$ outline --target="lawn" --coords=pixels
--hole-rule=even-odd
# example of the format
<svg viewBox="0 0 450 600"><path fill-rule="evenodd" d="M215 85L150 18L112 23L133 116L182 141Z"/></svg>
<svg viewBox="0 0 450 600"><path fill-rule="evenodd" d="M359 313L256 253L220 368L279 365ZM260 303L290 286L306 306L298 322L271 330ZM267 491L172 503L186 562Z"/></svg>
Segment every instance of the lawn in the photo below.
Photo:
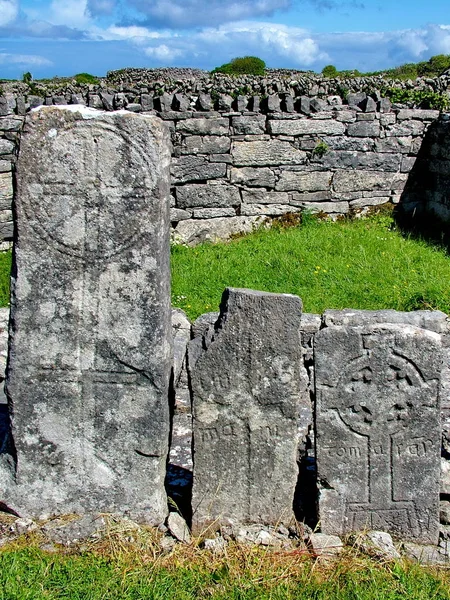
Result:
<svg viewBox="0 0 450 600"><path fill-rule="evenodd" d="M196 247L172 246L172 304L185 310L192 320L204 312L217 311L224 287L242 287L271 292L297 294L302 298L305 312L319 313L328 308L381 309L389 308L402 311L422 309L439 309L450 314L450 257L442 246L434 245L423 240L403 235L395 226L389 215L377 215L368 218L335 222L310 218L297 227L263 230L227 243L201 245Z"/></svg>

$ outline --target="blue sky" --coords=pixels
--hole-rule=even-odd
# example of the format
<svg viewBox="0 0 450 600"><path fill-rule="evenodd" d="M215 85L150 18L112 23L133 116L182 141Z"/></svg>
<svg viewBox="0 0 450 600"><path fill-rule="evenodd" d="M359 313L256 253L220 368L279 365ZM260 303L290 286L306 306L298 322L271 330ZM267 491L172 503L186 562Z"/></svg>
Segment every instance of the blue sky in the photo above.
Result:
<svg viewBox="0 0 450 600"><path fill-rule="evenodd" d="M109 70L130 66L139 67L184 66L212 69L236 56L255 55L265 60L268 66L320 71L327 64L334 64L340 69L358 68L363 71L375 70L427 59L436 54L450 54L450 0L280 0L0 0L0 77L20 78L24 72L31 71L34 77L70 76L83 71L103 76Z"/></svg>

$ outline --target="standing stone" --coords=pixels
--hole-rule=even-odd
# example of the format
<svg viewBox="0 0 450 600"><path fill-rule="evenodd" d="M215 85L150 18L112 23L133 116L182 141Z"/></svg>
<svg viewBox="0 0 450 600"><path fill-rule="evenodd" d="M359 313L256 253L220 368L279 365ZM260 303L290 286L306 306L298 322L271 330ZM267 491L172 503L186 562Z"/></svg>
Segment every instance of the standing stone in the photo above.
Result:
<svg viewBox="0 0 450 600"><path fill-rule="evenodd" d="M169 428L169 416L167 394L171 364L171 327L169 249L169 134L155 117L100 112L73 106L38 110L28 115L22 137L17 169L17 238L12 303L12 335L7 383L7 393L11 409L14 450L10 456L14 472L0 478L1 501L20 515L41 518L59 513L116 512L155 524L165 519L167 506L164 485Z"/></svg>
<svg viewBox="0 0 450 600"><path fill-rule="evenodd" d="M320 490L319 507L321 528L324 533L339 534L360 530L380 530L425 543L437 543L439 530L440 430L438 393L441 363L440 334L407 325L380 324L357 327L336 326L323 329L315 337L315 350L317 473Z"/></svg>
<svg viewBox="0 0 450 600"><path fill-rule="evenodd" d="M222 523L246 523L253 522L271 524L290 521L294 495L298 474L297 459L299 415L303 406L311 406L306 387L307 376L303 365L300 335L301 301L297 296L274 294L238 289L226 289L223 296L220 316L211 335L205 336L202 343L206 349L199 353L198 345L193 345L189 357L192 378L194 447L193 528L199 532L209 525L218 526Z"/></svg>

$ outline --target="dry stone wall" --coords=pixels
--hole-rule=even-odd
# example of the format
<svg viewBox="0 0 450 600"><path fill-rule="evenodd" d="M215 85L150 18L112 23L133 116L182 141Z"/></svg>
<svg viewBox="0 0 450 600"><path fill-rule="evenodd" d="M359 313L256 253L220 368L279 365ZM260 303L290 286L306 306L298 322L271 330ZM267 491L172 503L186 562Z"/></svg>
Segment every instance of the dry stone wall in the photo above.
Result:
<svg viewBox="0 0 450 600"><path fill-rule="evenodd" d="M305 210L326 213L335 216L364 211L386 203L398 204L412 172L430 126L439 119L439 111L393 107L389 101L362 93L348 95L346 105L337 95L322 99L288 94L271 94L260 103L259 98L220 96L221 110L216 110L210 94L200 94L194 103L186 95L165 93L150 104L129 104L124 93L115 94L110 102L105 95L89 94L86 99L82 96L70 97L70 101L82 105L87 101L90 107L106 110L126 107L128 111L157 115L165 122L171 133L173 147L171 217L174 240L189 244L229 237L233 233L248 231L268 219ZM0 165L0 237L11 240L13 232L11 205L12 195L12 173L24 117L19 114L18 98L10 94L9 101L0 106ZM445 160L436 156L434 170L447 171Z"/></svg>

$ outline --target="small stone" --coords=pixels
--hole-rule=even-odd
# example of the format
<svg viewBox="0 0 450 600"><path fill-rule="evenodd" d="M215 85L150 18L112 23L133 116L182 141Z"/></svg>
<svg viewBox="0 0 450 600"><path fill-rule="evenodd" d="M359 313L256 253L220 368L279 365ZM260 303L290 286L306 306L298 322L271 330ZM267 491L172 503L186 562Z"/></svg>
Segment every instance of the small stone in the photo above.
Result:
<svg viewBox="0 0 450 600"><path fill-rule="evenodd" d="M223 553L227 545L226 540L222 537L218 537L216 538L209 538L204 540L204 548L218 554Z"/></svg>
<svg viewBox="0 0 450 600"><path fill-rule="evenodd" d="M440 501L440 522L445 525L449 525L450 523L450 501Z"/></svg>
<svg viewBox="0 0 450 600"><path fill-rule="evenodd" d="M161 550L165 553L171 552L175 546L176 544L176 540L171 537L164 537L160 540L159 544L161 548Z"/></svg>
<svg viewBox="0 0 450 600"><path fill-rule="evenodd" d="M171 512L167 520L167 526L171 535L181 542L186 543L190 543L191 539L190 532L185 520L182 516L175 512Z"/></svg>
<svg viewBox="0 0 450 600"><path fill-rule="evenodd" d="M434 545L423 545L410 542L405 542L403 545L404 552L406 556L422 564L448 564L448 559L444 555L440 553L438 547Z"/></svg>
<svg viewBox="0 0 450 600"><path fill-rule="evenodd" d="M396 559L400 558L400 554L394 546L392 538L388 533L380 531L369 531L369 532L358 535L355 540L355 545L361 550L369 555L385 559Z"/></svg>
<svg viewBox="0 0 450 600"><path fill-rule="evenodd" d="M18 535L22 535L28 533L37 529L37 525L32 519L26 518L18 518L14 523L11 528L12 532Z"/></svg>
<svg viewBox="0 0 450 600"><path fill-rule="evenodd" d="M343 544L341 540L338 536L322 534L323 533L311 533L307 541L308 545L316 556L324 556L331 555L331 556L339 554L343 548Z"/></svg>

